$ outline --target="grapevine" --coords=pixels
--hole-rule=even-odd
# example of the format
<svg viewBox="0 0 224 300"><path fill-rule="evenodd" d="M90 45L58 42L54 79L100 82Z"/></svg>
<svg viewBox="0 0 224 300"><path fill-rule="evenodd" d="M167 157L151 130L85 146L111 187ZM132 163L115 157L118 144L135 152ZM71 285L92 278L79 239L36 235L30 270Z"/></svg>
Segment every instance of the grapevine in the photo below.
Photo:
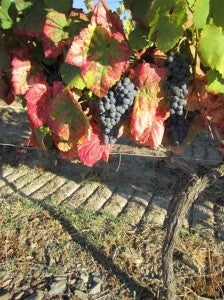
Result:
<svg viewBox="0 0 224 300"><path fill-rule="evenodd" d="M199 131L208 126L212 134L222 142L224 131L224 23L223 18L224 3L215 0L203 1L168 0L165 5L163 0L143 1L122 0L122 12L130 12L130 20L124 20L116 13L111 11L105 0L100 0L97 5L91 5L90 1L86 1L88 8L86 12L75 7L70 0L61 1L35 0L26 1L16 0L0 0L0 98L9 104L19 100L26 106L31 130L29 145L47 150L48 146L53 144L63 158L71 160L79 160L91 167L101 158L107 161L114 144L123 135L146 147L155 149L162 146L172 150L183 149Z"/></svg>

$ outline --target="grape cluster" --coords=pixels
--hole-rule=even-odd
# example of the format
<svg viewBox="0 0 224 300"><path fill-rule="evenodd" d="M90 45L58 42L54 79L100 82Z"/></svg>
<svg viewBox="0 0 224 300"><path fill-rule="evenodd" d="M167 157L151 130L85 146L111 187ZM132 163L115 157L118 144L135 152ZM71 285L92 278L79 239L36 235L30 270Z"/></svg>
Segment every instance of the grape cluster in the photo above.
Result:
<svg viewBox="0 0 224 300"><path fill-rule="evenodd" d="M105 144L111 144L116 142L119 129L121 123L125 118L129 114L132 107L136 92L134 84L127 77L122 80L118 81L106 95L100 99L97 100L97 104L99 115L99 122L101 127L103 139Z"/></svg>
<svg viewBox="0 0 224 300"><path fill-rule="evenodd" d="M165 83L165 87L168 93L168 103L170 110L171 115L176 114L179 116L183 115L183 110L187 103L186 98L187 93L188 95L188 90L187 85L190 79L190 64L187 58L181 55L181 54L177 52L173 53L172 51L168 53L167 58L168 73L167 76L168 77Z"/></svg>
<svg viewBox="0 0 224 300"><path fill-rule="evenodd" d="M167 135L169 140L173 146L177 146L183 143L184 140L187 136L189 127L192 122L194 118L197 114L199 112L195 111L191 112L187 112L184 110L183 114L179 116L179 115L174 114L169 117L165 122L165 131Z"/></svg>

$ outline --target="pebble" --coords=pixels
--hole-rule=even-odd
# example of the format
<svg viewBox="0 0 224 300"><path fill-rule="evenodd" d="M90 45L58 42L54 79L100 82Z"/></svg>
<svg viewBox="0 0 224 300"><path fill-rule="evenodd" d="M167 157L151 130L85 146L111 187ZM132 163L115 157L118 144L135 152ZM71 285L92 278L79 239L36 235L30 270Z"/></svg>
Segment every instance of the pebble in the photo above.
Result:
<svg viewBox="0 0 224 300"><path fill-rule="evenodd" d="M5 294L1 296L0 297L1 300L8 300L12 299L12 294L8 293Z"/></svg>
<svg viewBox="0 0 224 300"><path fill-rule="evenodd" d="M63 294L65 291L67 287L67 280L65 279L57 282L53 282L51 285L49 293L52 295L56 295Z"/></svg>
<svg viewBox="0 0 224 300"><path fill-rule="evenodd" d="M88 296L85 292L78 290L76 290L74 296L73 298L72 296L72 299L77 300L77 296L79 300L88 300Z"/></svg>
<svg viewBox="0 0 224 300"><path fill-rule="evenodd" d="M80 276L80 279L85 283L87 283L89 280L89 276L84 273L83 272Z"/></svg>
<svg viewBox="0 0 224 300"><path fill-rule="evenodd" d="M89 295L91 295L92 296L97 294L101 292L101 283L99 282L89 290Z"/></svg>

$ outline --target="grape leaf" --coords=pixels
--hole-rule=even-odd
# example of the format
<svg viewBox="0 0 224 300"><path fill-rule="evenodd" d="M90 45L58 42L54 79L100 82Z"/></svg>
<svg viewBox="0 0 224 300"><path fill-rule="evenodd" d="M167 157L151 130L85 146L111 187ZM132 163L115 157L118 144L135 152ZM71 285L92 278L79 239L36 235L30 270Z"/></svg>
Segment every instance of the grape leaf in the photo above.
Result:
<svg viewBox="0 0 224 300"><path fill-rule="evenodd" d="M113 146L112 144L104 145L101 138L101 133L100 129L96 123L92 122L90 123L91 127L91 131L89 136L87 140L86 137L83 142L81 142L78 146L78 150L77 154L80 160L86 165L90 167L92 167L96 162L102 158L106 161L108 161L110 152L111 152Z"/></svg>
<svg viewBox="0 0 224 300"><path fill-rule="evenodd" d="M66 88L74 88L81 89L81 90L85 88L85 84L83 81L83 80L80 75L80 68L76 67L66 63L63 63L61 66L60 70L60 74L64 83L66 84Z"/></svg>
<svg viewBox="0 0 224 300"><path fill-rule="evenodd" d="M24 12L24 14L21 19L13 28L13 30L16 34L21 35L35 36L39 36L42 30L43 24L44 26L45 18L46 14L44 5L43 5L42 1L35 1L32 6L28 7Z"/></svg>
<svg viewBox="0 0 224 300"><path fill-rule="evenodd" d="M223 0L210 0L210 4L211 14L213 18L214 23L218 26L220 26L224 28L224 17L223 19L224 13L224 4Z"/></svg>
<svg viewBox="0 0 224 300"><path fill-rule="evenodd" d="M138 24L143 25L147 27L148 26L148 22L151 6L151 2L153 1L143 0L137 0L139 1L131 0L124 0L124 5L126 9L130 9L133 17L137 22Z"/></svg>
<svg viewBox="0 0 224 300"><path fill-rule="evenodd" d="M74 94L66 90L67 91L62 91L55 97L52 100L49 107L49 113L48 124L53 134L54 141L57 141L56 146L58 146L62 152L64 158L67 151L71 160L70 154L73 156L72 159L76 158L76 152L77 145L83 137L88 135L89 126L89 122Z"/></svg>
<svg viewBox="0 0 224 300"><path fill-rule="evenodd" d="M129 67L130 48L123 34L117 31L116 27L113 27L113 23L103 25L104 17L96 15L91 22L88 27L82 30L79 36L75 36L71 46L67 54L66 61L68 63L80 67L81 71L81 76L89 89L99 97L101 97L106 94L109 89L120 79L121 75ZM99 25L94 21L96 20L101 24Z"/></svg>
<svg viewBox="0 0 224 300"><path fill-rule="evenodd" d="M29 87L27 78L31 70L31 61L29 57L29 51L26 49L19 49L13 51L12 68L12 83L14 91L16 95L21 95L25 94Z"/></svg>
<svg viewBox="0 0 224 300"><path fill-rule="evenodd" d="M213 24L209 24L211 25L206 25L201 32L201 34L199 42L199 51L202 63L206 66L210 67L220 72L220 73L223 79L224 77L224 35L223 31L221 27L218 27Z"/></svg>
<svg viewBox="0 0 224 300"><path fill-rule="evenodd" d="M19 12L21 12L26 9L33 5L33 1L27 0L14 0L16 8Z"/></svg>
<svg viewBox="0 0 224 300"><path fill-rule="evenodd" d="M58 0L53 0L55 1L49 0L44 0L44 3L47 9L52 9L62 13L68 14L71 11L72 7L72 0L62 0L64 1Z"/></svg>
<svg viewBox="0 0 224 300"><path fill-rule="evenodd" d="M92 0L84 0L85 7L90 10L93 5L93 4Z"/></svg>
<svg viewBox="0 0 224 300"><path fill-rule="evenodd" d="M224 80L221 76L219 72L215 70L209 70L206 75L208 81L207 90L207 91L215 94L222 93L224 94Z"/></svg>
<svg viewBox="0 0 224 300"><path fill-rule="evenodd" d="M40 148L45 151L47 151L47 149L50 149L53 145L52 137L51 132L48 126L42 126L38 128L33 128L32 131L32 146L35 146Z"/></svg>
<svg viewBox="0 0 224 300"><path fill-rule="evenodd" d="M5 29L10 29L12 27L13 23L13 22L8 12L10 7L12 3L11 0L1 0L0 3L0 23L2 28Z"/></svg>
<svg viewBox="0 0 224 300"><path fill-rule="evenodd" d="M153 2L151 13L150 11L149 25L151 26L151 30L149 35L150 39L156 32L156 44L159 49L163 51L167 51L174 47L179 40L183 34L183 26L185 22L187 22L188 17L187 12L187 5L186 1L182 0L169 0L164 2L163 0L158 0Z"/></svg>
<svg viewBox="0 0 224 300"><path fill-rule="evenodd" d="M132 49L136 49L137 50L145 48L149 45L148 34L149 30L150 29L139 26L136 26L134 30L130 32L129 36L128 36L130 44Z"/></svg>
<svg viewBox="0 0 224 300"><path fill-rule="evenodd" d="M72 43L73 37L79 34L80 34L81 30L87 26L88 26L89 22L89 18L83 13L79 11L73 10L70 14L68 20L67 18L68 25L66 29L69 35L69 39Z"/></svg>
<svg viewBox="0 0 224 300"><path fill-rule="evenodd" d="M64 47L64 43L63 41L67 36L65 32L64 31L64 27L67 26L67 22L65 14L59 13L56 11L50 11L47 15L45 23L43 28L42 35L42 39L45 57L56 57L62 53Z"/></svg>
<svg viewBox="0 0 224 300"><path fill-rule="evenodd" d="M163 100L163 96L160 85L161 81L165 80L167 69L162 67L160 68L153 64L144 63L138 65L135 69L131 71L131 79L135 84L138 89L138 92L135 101L131 117L131 133L136 140L137 141L146 146L150 146L151 148L155 148L161 144L164 132L164 121L168 118L169 114L168 109L165 104Z"/></svg>
<svg viewBox="0 0 224 300"><path fill-rule="evenodd" d="M104 27L98 26L95 24L91 24L81 32L80 36L75 37L66 57L66 62L81 68L81 75L87 87L99 97L101 97L106 94L110 87L111 87L120 79L121 75L127 68L129 64L129 60L130 50L128 45L124 38L124 36L118 32L111 35Z"/></svg>
<svg viewBox="0 0 224 300"><path fill-rule="evenodd" d="M125 35L122 21L116 13L105 9L101 4L97 4L99 5L95 5L91 19L91 20L92 23L96 23L97 25L102 26L108 30L111 34L118 32L123 33L121 34Z"/></svg>
<svg viewBox="0 0 224 300"><path fill-rule="evenodd" d="M198 110L198 111L202 110L203 111L211 106L215 95L212 94L207 92L206 87L207 81L205 76L199 76L197 74L195 79L197 84L197 91L194 84L188 85L188 90L189 90L187 102L187 110L192 111Z"/></svg>
<svg viewBox="0 0 224 300"><path fill-rule="evenodd" d="M210 0L197 0L194 5L193 10L193 15L194 23L196 28L199 29L203 28L206 24L210 9Z"/></svg>
<svg viewBox="0 0 224 300"><path fill-rule="evenodd" d="M48 105L51 95L51 90L49 86L44 82L41 83L35 83L30 87L25 96L27 109L28 109L28 116L30 123L31 128L38 128L47 123L49 111L48 113Z"/></svg>

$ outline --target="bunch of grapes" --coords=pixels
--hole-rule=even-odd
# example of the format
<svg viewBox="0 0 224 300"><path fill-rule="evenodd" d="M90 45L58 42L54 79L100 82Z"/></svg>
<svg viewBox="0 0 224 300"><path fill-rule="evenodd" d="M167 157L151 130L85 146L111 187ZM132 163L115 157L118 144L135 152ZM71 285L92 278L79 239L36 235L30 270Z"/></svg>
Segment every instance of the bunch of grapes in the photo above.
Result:
<svg viewBox="0 0 224 300"><path fill-rule="evenodd" d="M127 77L122 80L118 81L106 95L100 99L97 100L97 104L99 115L99 122L101 127L103 139L105 144L110 144L116 142L119 129L122 121L127 117L130 112L133 105L134 100L136 93L135 87L133 83Z"/></svg>
<svg viewBox="0 0 224 300"><path fill-rule="evenodd" d="M187 103L186 98L187 93L188 95L188 90L187 85L190 79L190 65L188 59L177 52L172 52L172 51L168 53L167 57L168 73L168 77L165 83L165 87L168 93L168 104L172 115L176 114L179 116L183 115L183 110Z"/></svg>
<svg viewBox="0 0 224 300"><path fill-rule="evenodd" d="M199 112L195 111L191 112L186 112L184 109L184 113L180 116L175 114L171 115L170 116L165 122L165 131L167 134L169 140L173 146L177 146L183 143L184 140L187 136L189 127L192 122L194 118L197 114Z"/></svg>

